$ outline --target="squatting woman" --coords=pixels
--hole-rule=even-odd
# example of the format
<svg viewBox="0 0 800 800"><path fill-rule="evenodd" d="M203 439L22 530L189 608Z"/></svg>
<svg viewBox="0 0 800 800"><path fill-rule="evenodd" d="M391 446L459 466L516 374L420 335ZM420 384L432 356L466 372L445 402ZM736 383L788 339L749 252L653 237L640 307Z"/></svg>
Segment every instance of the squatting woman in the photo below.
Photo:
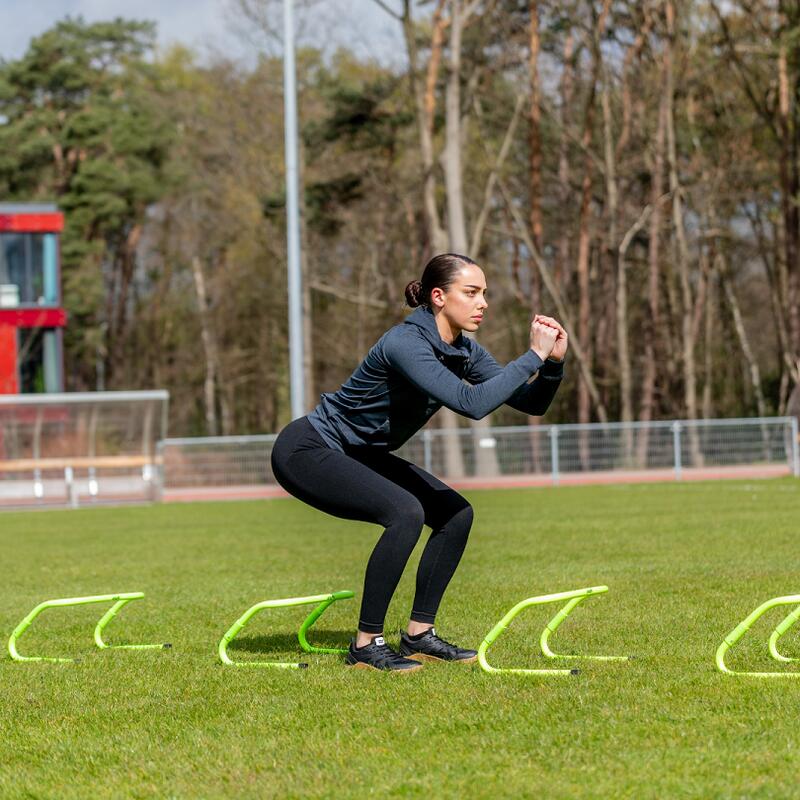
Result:
<svg viewBox="0 0 800 800"><path fill-rule="evenodd" d="M467 257L449 253L435 256L427 265L420 280L409 282L405 292L408 305L415 309L406 319L386 332L369 351L361 364L338 391L323 395L320 403L308 416L295 420L282 430L273 449L272 464L275 477L288 492L309 505L338 517L375 523L384 529L367 563L358 627L345 660L351 667L413 672L426 660L466 663L476 660L476 651L457 646L438 636L433 625L442 597L461 559L473 519L473 509L463 497L434 476L393 454L443 405L464 416L479 420L504 403L527 414L540 415L547 410L561 381L569 337L553 318L536 315L530 326L530 349L503 368L478 342L463 334L478 330L488 306L485 277L480 267ZM384 620L391 598L425 524L432 529L417 570L415 596L407 629L400 632L399 654L384 641Z"/></svg>

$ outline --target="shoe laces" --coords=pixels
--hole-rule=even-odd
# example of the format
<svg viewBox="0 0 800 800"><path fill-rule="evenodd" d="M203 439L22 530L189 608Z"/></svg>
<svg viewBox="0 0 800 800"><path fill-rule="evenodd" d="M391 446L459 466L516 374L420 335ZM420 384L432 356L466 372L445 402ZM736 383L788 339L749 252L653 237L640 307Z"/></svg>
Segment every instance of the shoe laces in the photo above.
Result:
<svg viewBox="0 0 800 800"><path fill-rule="evenodd" d="M449 653L454 655L459 652L460 648L437 635L433 628L427 632L429 638L433 640L438 647L445 650Z"/></svg>
<svg viewBox="0 0 800 800"><path fill-rule="evenodd" d="M390 647L385 641L382 643L376 643L374 639L371 645L379 661L391 663L399 661L405 661L405 658Z"/></svg>

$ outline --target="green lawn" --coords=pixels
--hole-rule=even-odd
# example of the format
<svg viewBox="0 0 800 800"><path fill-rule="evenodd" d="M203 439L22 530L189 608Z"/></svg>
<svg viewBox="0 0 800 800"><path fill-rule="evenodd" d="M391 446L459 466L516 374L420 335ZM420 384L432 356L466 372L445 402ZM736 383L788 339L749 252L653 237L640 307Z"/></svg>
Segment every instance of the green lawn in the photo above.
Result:
<svg viewBox="0 0 800 800"><path fill-rule="evenodd" d="M130 605L108 628L109 640L172 641L172 651L95 651L90 638L100 607L48 611L20 641L20 652L85 656L77 665L0 663L0 798L200 797L331 797L774 798L796 796L796 766L800 750L800 681L726 677L714 670L714 651L724 635L762 600L800 591L800 483L790 480L472 492L476 520L468 550L440 611L437 628L444 637L474 648L509 607L527 596L607 583L611 592L582 605L552 638L553 646L569 652L633 653L638 660L621 663L584 662L579 676L546 678L484 674L478 666L430 665L409 676L347 671L336 656L305 656L312 666L306 671L226 668L215 658L218 638L246 608L259 600L353 588L357 599L335 604L318 623L317 642L346 642L357 617L362 572L379 529L327 517L292 500L0 515L0 541L7 572L0 601L0 631L6 639L20 618L44 598L143 590L147 599ZM235 658L299 658L294 634L305 610L265 612L230 649ZM553 666L536 655L539 631L555 609L528 609L493 647L489 656L497 666ZM782 616L776 609L732 652L731 664L744 668L782 669L767 657L767 635ZM419 545L390 610L386 633L393 644L410 604ZM800 629L781 640L785 654L800 656Z"/></svg>

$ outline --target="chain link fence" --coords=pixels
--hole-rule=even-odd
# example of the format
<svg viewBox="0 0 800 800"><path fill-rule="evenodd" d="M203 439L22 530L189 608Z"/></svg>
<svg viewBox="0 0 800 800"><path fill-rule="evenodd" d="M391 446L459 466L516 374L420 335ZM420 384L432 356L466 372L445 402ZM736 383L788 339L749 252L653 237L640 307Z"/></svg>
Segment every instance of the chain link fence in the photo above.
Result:
<svg viewBox="0 0 800 800"><path fill-rule="evenodd" d="M423 429L396 453L448 481L465 485L536 485L547 484L739 477L765 477L782 474L800 476L800 465L797 418L791 417L566 425L541 425L484 429L478 432L468 428L453 430ZM181 490L217 490L223 497L226 490L243 490L247 488L277 489L270 465L270 454L276 435L169 439L161 444L166 492L178 495Z"/></svg>

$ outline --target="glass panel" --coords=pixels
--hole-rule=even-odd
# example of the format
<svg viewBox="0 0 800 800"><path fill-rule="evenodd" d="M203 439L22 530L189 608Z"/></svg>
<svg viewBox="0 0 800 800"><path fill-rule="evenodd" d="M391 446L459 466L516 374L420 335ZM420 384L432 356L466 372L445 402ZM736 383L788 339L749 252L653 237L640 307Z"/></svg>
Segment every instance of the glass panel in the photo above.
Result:
<svg viewBox="0 0 800 800"><path fill-rule="evenodd" d="M1 233L0 238L0 306L11 307L19 304L58 305L57 267L57 240L55 234L21 233Z"/></svg>
<svg viewBox="0 0 800 800"><path fill-rule="evenodd" d="M51 233L43 235L43 261L44 275L43 279L44 293L44 302L47 304L57 305L59 301L58 272L57 263L57 235Z"/></svg>
<svg viewBox="0 0 800 800"><path fill-rule="evenodd" d="M25 301L26 277L25 235L18 233L1 233L0 238L0 288L0 306L10 307Z"/></svg>

